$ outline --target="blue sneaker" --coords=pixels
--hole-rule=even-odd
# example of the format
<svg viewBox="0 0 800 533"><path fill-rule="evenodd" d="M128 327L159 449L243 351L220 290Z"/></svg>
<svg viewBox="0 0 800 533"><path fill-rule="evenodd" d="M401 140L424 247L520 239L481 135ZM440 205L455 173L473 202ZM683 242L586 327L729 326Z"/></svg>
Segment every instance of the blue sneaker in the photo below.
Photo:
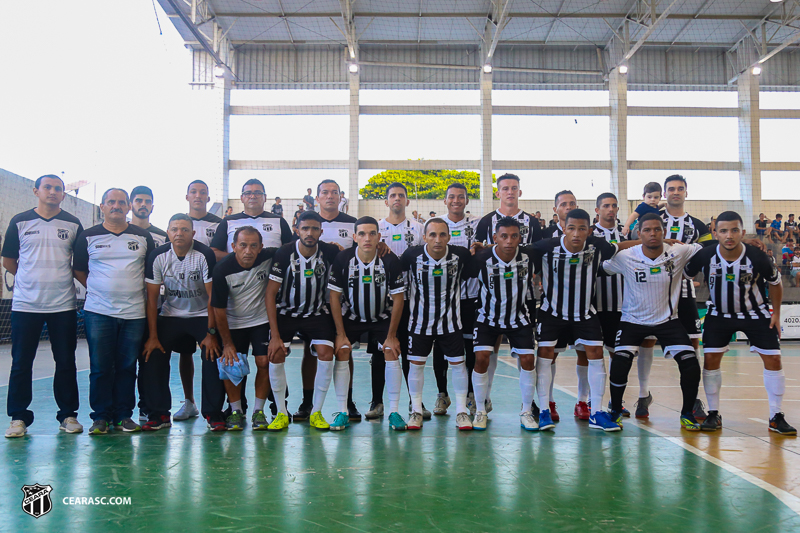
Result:
<svg viewBox="0 0 800 533"><path fill-rule="evenodd" d="M329 429L332 431L338 431L343 430L350 426L348 413L344 412L338 412L334 414L334 421L330 425Z"/></svg>
<svg viewBox="0 0 800 533"><path fill-rule="evenodd" d="M545 409L540 411L539 418L539 431L552 430L556 425L553 423L549 409Z"/></svg>
<svg viewBox="0 0 800 533"><path fill-rule="evenodd" d="M599 411L589 418L589 428L600 429L606 432L612 432L621 431L622 427L610 418L612 417L607 412L603 411Z"/></svg>

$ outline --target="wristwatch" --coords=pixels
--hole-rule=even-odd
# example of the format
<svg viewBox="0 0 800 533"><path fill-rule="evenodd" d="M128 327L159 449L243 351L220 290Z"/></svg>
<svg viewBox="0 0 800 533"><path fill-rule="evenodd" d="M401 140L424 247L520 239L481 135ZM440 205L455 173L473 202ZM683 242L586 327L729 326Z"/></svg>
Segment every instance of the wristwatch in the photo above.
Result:
<svg viewBox="0 0 800 533"><path fill-rule="evenodd" d="M211 335L215 335L217 334L217 330L216 329L212 327L213 328L208 328L207 332Z"/></svg>

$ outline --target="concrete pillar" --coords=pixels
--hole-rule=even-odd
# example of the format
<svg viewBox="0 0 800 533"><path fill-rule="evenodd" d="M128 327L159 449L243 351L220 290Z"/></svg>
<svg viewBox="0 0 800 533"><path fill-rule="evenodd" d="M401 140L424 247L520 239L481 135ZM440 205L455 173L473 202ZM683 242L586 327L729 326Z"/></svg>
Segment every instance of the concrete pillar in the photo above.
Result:
<svg viewBox="0 0 800 533"><path fill-rule="evenodd" d="M738 105L739 115L738 119L740 166L740 193L744 206L744 210L741 214L747 231L752 231L753 225L762 209L761 171L760 148L760 115L759 92L759 78L748 70L738 77Z"/></svg>
<svg viewBox="0 0 800 533"><path fill-rule="evenodd" d="M215 78L214 95L215 118L217 133L213 173L209 185L209 192L212 202L222 202L222 213L216 213L221 217L227 207L229 198L229 157L230 135L230 95L232 83L226 76L222 78Z"/></svg>
<svg viewBox="0 0 800 533"><path fill-rule="evenodd" d="M630 209L627 194L627 74L621 74L616 67L609 75L610 125L610 137L611 178L610 180L611 192L617 196L620 209L619 219L624 220L629 215Z"/></svg>
<svg viewBox="0 0 800 533"><path fill-rule="evenodd" d="M349 161L348 165L349 173L347 196L349 199L349 215L359 218L359 198L358 194L359 164L359 122L360 106L359 102L360 72L356 73L349 73L350 89L349 116L350 120L349 129Z"/></svg>
<svg viewBox="0 0 800 533"><path fill-rule="evenodd" d="M492 74L481 71L480 78L480 104L481 126L481 148L480 171L480 187L479 216L483 216L494 209L493 187L492 180L493 163L492 158Z"/></svg>

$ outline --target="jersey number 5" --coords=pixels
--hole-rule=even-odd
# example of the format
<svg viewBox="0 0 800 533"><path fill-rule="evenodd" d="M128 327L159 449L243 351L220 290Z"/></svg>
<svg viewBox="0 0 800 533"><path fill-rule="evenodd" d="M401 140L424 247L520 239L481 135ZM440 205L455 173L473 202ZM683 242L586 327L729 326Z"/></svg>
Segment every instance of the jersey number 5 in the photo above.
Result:
<svg viewBox="0 0 800 533"><path fill-rule="evenodd" d="M646 273L642 271L638 271L636 272L635 273L635 278L636 282L646 282Z"/></svg>

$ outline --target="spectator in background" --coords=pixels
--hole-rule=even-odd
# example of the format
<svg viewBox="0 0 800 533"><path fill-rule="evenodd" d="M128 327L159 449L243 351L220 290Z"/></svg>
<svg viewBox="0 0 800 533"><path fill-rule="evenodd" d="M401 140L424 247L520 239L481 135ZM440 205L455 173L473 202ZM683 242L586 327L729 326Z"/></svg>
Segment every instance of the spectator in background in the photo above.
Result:
<svg viewBox="0 0 800 533"><path fill-rule="evenodd" d="M768 247L767 250L767 255L772 263L774 266L775 264L775 259L773 251L774 250L770 247Z"/></svg>
<svg viewBox="0 0 800 533"><path fill-rule="evenodd" d="M784 232L786 233L787 239L795 236L798 232L798 225L794 217L796 216L793 214L789 214L787 220L784 225Z"/></svg>
<svg viewBox="0 0 800 533"><path fill-rule="evenodd" d="M550 227L557 226L559 221L558 215L554 213L553 217L549 223L549 225Z"/></svg>
<svg viewBox="0 0 800 533"><path fill-rule="evenodd" d="M763 241L764 241L768 224L770 222L766 218L764 213L759 213L759 219L755 221L755 225L757 237Z"/></svg>
<svg viewBox="0 0 800 533"><path fill-rule="evenodd" d="M233 209L230 205L226 210L225 215L225 219L233 214Z"/></svg>
<svg viewBox="0 0 800 533"><path fill-rule="evenodd" d="M413 219L420 223L423 223L424 225L425 219L420 216L416 210L415 209L412 213Z"/></svg>
<svg viewBox="0 0 800 533"><path fill-rule="evenodd" d="M710 219L709 228L709 230L713 236L715 234L715 230L716 218L712 216Z"/></svg>
<svg viewBox="0 0 800 533"><path fill-rule="evenodd" d="M312 194L312 189L308 187L307 191L307 195L303 196L303 201L305 205L305 211L313 211L315 207L315 200Z"/></svg>
<svg viewBox="0 0 800 533"><path fill-rule="evenodd" d="M292 227L296 229L296 225L298 217L304 212L304 202L299 202L297 206L298 208L294 214L292 222Z"/></svg>
<svg viewBox="0 0 800 533"><path fill-rule="evenodd" d="M794 241L788 237L782 248L782 264L784 268L783 271L788 270L788 268L792 262L794 255Z"/></svg>
<svg viewBox="0 0 800 533"><path fill-rule="evenodd" d="M539 222L542 230L546 229L546 223L543 219L539 219Z"/></svg>
<svg viewBox="0 0 800 533"><path fill-rule="evenodd" d="M429 218L434 218L436 217L436 213L433 211L432 210L429 214Z"/></svg>
<svg viewBox="0 0 800 533"><path fill-rule="evenodd" d="M656 182L649 182L644 187L642 196L643 200L629 216L623 228L623 235L627 236L638 218L649 213L660 214L659 208L662 196L662 188L660 184Z"/></svg>
<svg viewBox="0 0 800 533"><path fill-rule="evenodd" d="M281 199L280 197L276 197L275 199L275 203L272 205L271 210L272 213L278 216L283 217L283 207L281 203Z"/></svg>
<svg viewBox="0 0 800 533"><path fill-rule="evenodd" d="M347 214L349 210L349 201L346 199L344 191L340 191L340 200L338 208L340 212Z"/></svg>
<svg viewBox="0 0 800 533"><path fill-rule="evenodd" d="M782 242L784 237L784 232L781 231L782 214L776 214L775 218L770 225L770 234L773 238L773 242L777 242ZM777 241L775 239L777 236Z"/></svg>
<svg viewBox="0 0 800 533"><path fill-rule="evenodd" d="M540 211L536 211L534 215L535 217L536 218L540 220L542 219L541 213Z"/></svg>
<svg viewBox="0 0 800 533"><path fill-rule="evenodd" d="M791 264L791 275L790 280L792 286L797 287L800 283L800 247L795 247L793 258Z"/></svg>

